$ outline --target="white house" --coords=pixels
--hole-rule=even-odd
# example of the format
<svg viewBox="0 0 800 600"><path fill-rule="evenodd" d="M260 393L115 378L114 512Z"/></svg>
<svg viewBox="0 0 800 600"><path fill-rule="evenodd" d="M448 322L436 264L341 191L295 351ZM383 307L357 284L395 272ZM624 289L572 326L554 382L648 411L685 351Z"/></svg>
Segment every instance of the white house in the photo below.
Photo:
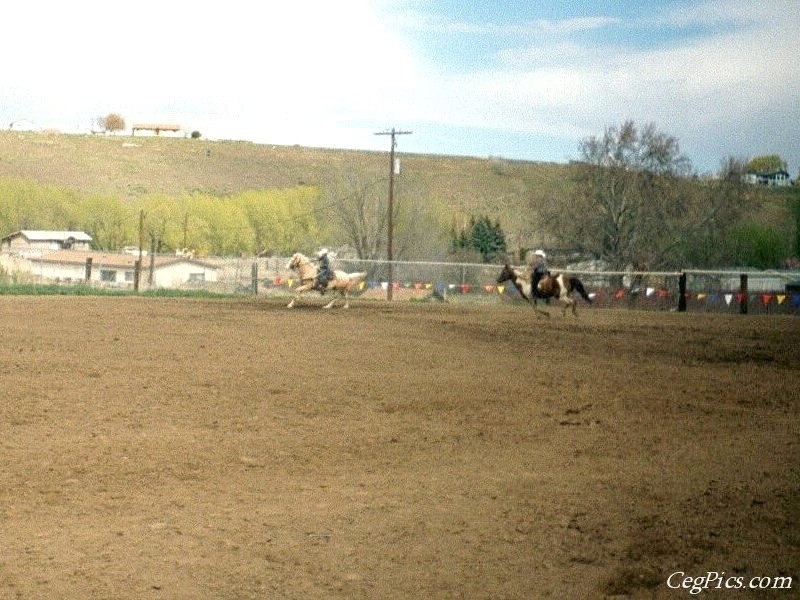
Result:
<svg viewBox="0 0 800 600"><path fill-rule="evenodd" d="M788 172L784 170L780 170L775 172L763 173L750 172L745 175L745 181L750 184L756 185L775 186L782 187L792 185L792 181Z"/></svg>
<svg viewBox="0 0 800 600"><path fill-rule="evenodd" d="M91 247L92 237L81 231L53 231L31 230L20 230L2 238L2 251L16 254L25 257L38 257L48 252L67 249L79 251L89 251Z"/></svg>
<svg viewBox="0 0 800 600"><path fill-rule="evenodd" d="M95 251L62 250L47 253L37 258L30 258L31 267L30 275L36 278L56 282L79 282L86 281L108 287L133 287L135 278L135 266L138 256L132 254ZM217 268L207 262L180 256L164 255L147 257L142 260L140 279L140 288L178 288L217 282Z"/></svg>
<svg viewBox="0 0 800 600"><path fill-rule="evenodd" d="M141 136L144 131L144 135L159 136L163 134L174 137L181 135L182 128L179 124L165 123L137 123L132 126L132 136L136 136L137 132Z"/></svg>

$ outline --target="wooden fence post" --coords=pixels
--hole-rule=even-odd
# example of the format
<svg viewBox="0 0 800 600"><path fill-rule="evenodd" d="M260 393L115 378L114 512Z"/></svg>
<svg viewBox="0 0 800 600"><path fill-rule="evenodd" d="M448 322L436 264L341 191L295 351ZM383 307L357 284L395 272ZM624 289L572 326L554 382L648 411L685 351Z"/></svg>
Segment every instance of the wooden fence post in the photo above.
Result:
<svg viewBox="0 0 800 600"><path fill-rule="evenodd" d="M685 272L680 274L679 279L679 288L678 311L681 312L686 312L687 308L687 304L686 299L687 298L686 287L687 277Z"/></svg>
<svg viewBox="0 0 800 600"><path fill-rule="evenodd" d="M254 295L258 295L258 265L257 261L253 261L251 269L251 274L252 290Z"/></svg>
<svg viewBox="0 0 800 600"><path fill-rule="evenodd" d="M85 280L87 284L91 281L92 265L92 261L93 261L92 257L87 257L86 259L85 274Z"/></svg>
<svg viewBox="0 0 800 600"><path fill-rule="evenodd" d="M747 274L740 274L740 314L748 314L748 278Z"/></svg>

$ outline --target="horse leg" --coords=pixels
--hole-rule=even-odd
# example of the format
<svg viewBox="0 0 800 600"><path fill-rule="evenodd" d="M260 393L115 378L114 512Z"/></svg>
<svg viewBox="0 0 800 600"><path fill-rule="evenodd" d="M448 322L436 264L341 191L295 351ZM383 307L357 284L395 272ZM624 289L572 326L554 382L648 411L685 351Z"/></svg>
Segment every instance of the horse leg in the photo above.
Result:
<svg viewBox="0 0 800 600"><path fill-rule="evenodd" d="M546 311L538 309L538 306L537 301L535 296L532 296L532 299L534 311L537 316L537 317L541 318L543 316L549 318L550 318L550 314Z"/></svg>
<svg viewBox="0 0 800 600"><path fill-rule="evenodd" d="M336 292L339 291L329 287L329 288L332 292L332 297L330 302L326 304L326 305L322 308L327 309L331 308L334 304L337 298L336 296Z"/></svg>
<svg viewBox="0 0 800 600"><path fill-rule="evenodd" d="M297 288L294 296L287 306L287 308L293 308L296 302L302 294L309 289L311 284L302 284Z"/></svg>
<svg viewBox="0 0 800 600"><path fill-rule="evenodd" d="M566 295L562 300L564 303L562 315L564 317L566 317L567 312L571 307L573 315L577 318L576 307L576 303L573 299Z"/></svg>

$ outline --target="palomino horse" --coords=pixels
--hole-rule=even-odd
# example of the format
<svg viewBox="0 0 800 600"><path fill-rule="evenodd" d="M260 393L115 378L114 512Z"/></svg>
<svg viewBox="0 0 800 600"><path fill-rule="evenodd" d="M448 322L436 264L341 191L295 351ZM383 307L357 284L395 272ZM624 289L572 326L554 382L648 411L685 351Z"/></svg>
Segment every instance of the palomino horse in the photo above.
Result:
<svg viewBox="0 0 800 600"><path fill-rule="evenodd" d="M286 307L293 308L300 295L307 291L315 289L315 283L319 268L311 262L306 256L298 252L292 256L286 268L298 271L301 283L296 289L294 297ZM333 270L334 278L327 283L325 290L331 290L338 291L344 301L344 308L349 308L349 293L355 285L366 278L366 272L347 273L340 270ZM336 300L335 296L324 308L331 308Z"/></svg>
<svg viewBox="0 0 800 600"><path fill-rule="evenodd" d="M578 277L566 277L562 274L554 275L548 272L538 283L537 288L532 294L531 283L531 274L514 268L506 264L498 278L497 283L511 280L525 300L532 301L536 314L550 316L548 312L537 309L537 299L547 299L552 298L560 300L564 303L562 316L565 316L568 308L572 308L573 315L577 317L575 300L570 296L575 290L590 305L592 301Z"/></svg>

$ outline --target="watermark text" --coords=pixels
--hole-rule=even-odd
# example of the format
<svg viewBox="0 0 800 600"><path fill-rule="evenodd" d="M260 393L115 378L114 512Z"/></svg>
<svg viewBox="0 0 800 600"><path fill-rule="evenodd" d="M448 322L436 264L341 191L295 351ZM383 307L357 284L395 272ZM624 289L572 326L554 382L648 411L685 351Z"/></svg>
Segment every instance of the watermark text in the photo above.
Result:
<svg viewBox="0 0 800 600"><path fill-rule="evenodd" d="M736 589L767 590L788 590L793 588L793 581L791 576L755 576L751 577L736 575L728 575L724 572L718 572L710 571L702 575L690 575L682 571L676 571L669 576L666 583L669 588L688 590L690 594L699 594L705 590L732 590Z"/></svg>

